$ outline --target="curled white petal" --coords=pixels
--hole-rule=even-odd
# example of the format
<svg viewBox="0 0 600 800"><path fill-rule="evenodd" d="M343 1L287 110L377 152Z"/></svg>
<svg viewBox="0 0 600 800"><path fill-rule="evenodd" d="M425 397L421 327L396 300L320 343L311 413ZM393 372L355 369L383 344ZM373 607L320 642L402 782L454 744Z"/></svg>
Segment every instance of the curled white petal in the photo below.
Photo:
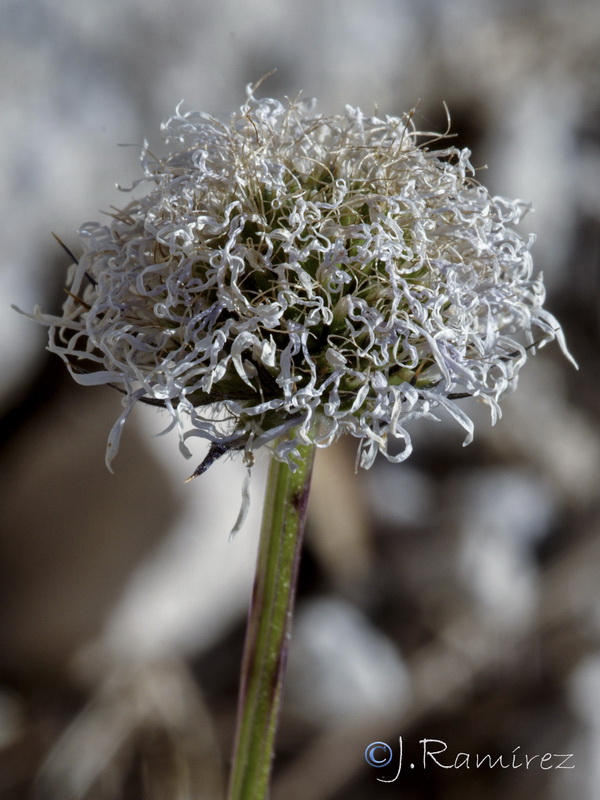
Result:
<svg viewBox="0 0 600 800"><path fill-rule="evenodd" d="M81 228L82 259L69 273L69 293L61 318L35 311L33 317L51 327L49 348L63 358L77 381L84 384L116 383L125 393L125 409L110 434L107 461L112 460L126 416L141 397L164 405L178 429L182 446L190 435L249 451L265 444L274 446L276 456L293 464L299 444L311 442L324 447L345 433L359 439L359 463L368 468L379 452L395 462L406 458L413 447L405 426L443 406L466 431L465 445L473 438L473 423L460 406L461 396L476 396L489 405L495 421L502 395L514 388L521 368L534 348L555 338L571 361L560 325L546 309L543 280L533 275L530 237L522 237L514 228L528 208L523 202L494 197L474 179L467 149L422 147L410 116L377 118L350 107L332 118L315 114L313 103L258 100L250 93L244 106L225 123L199 112L183 112L181 104L161 128L169 154L155 160L146 144L141 159L148 193L114 214L110 224L88 223ZM297 432L287 442L272 443L293 427ZM389 447L393 440L405 443L401 452Z"/></svg>

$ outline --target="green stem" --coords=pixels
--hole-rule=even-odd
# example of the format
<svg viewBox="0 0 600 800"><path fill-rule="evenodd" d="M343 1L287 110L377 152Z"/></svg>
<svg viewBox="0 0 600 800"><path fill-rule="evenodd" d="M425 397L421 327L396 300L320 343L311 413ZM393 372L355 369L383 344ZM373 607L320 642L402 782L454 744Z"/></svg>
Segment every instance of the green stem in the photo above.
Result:
<svg viewBox="0 0 600 800"><path fill-rule="evenodd" d="M250 608L242 666L236 740L228 796L229 800L265 800L268 795L275 734L285 672L296 584L314 454L314 446L300 446L301 460L295 472L286 464L273 459L269 471L253 594Z"/></svg>

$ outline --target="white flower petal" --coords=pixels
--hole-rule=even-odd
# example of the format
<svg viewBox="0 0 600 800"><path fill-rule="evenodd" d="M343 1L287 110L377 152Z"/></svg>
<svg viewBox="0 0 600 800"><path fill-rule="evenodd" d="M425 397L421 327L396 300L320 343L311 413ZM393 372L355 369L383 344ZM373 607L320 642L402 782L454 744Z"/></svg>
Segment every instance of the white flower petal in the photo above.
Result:
<svg viewBox="0 0 600 800"><path fill-rule="evenodd" d="M178 429L182 445L189 435L205 437L215 444L242 443L249 452L297 426L296 437L275 446L275 456L293 463L299 444L314 441L322 447L346 432L359 439L359 463L368 468L379 451L394 462L406 458L412 446L405 426L443 406L472 437L474 426L455 399L470 394L489 404L495 421L501 396L512 389L533 345L556 339L571 362L560 325L543 307L545 295L542 279L532 277L531 237L523 238L514 228L527 209L525 203L494 197L474 179L468 150L422 148L410 117L369 118L353 107L329 119L315 114L312 103L256 99L250 92L245 104L226 124L200 112L177 112L161 126L169 153L156 161L145 144L141 162L149 193L115 213L109 225L89 222L80 229L83 256L69 272L69 292L61 317L45 315L37 308L32 317L50 327L49 349L63 358L79 384L114 383L126 388L126 407L110 434L108 462L113 458L127 414L143 394L162 401ZM405 449L394 456L387 451L390 438L404 439Z"/></svg>

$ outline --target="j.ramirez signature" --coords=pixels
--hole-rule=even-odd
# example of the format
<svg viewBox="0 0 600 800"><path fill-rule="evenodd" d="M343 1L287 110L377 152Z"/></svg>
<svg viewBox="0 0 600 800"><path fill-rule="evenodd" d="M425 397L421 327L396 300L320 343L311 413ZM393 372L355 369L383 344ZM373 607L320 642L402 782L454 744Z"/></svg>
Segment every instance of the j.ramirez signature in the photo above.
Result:
<svg viewBox="0 0 600 800"><path fill-rule="evenodd" d="M574 769L573 754L557 754L553 753L535 754L528 754L521 752L521 746L515 747L509 755L504 754L497 756L490 754L459 752L454 755L448 752L448 746L443 740L426 738L419 741L422 765L423 770L433 766L444 769L489 769L498 768L502 769L539 768L546 770L555 769ZM371 766L381 768L391 763L394 755L391 746L384 742L373 742L365 749L365 759ZM398 767L394 779L377 778L378 781L389 783L396 781L402 772L403 764L403 737L399 736ZM416 763L410 762L409 767L414 770Z"/></svg>

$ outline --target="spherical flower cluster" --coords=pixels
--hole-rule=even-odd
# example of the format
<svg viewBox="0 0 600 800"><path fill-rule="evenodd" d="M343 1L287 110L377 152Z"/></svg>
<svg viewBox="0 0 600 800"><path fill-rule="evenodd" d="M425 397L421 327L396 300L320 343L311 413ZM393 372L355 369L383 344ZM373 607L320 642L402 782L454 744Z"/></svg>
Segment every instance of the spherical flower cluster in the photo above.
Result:
<svg viewBox="0 0 600 800"><path fill-rule="evenodd" d="M472 435L472 422L456 401L465 395L483 399L497 415L499 397L513 386L532 344L563 337L556 320L542 307L545 295L541 278L532 278L531 237L525 240L513 228L527 209L523 203L494 197L474 179L468 151L449 146L436 150L412 125L410 116L376 118L348 106L343 114L327 117L315 113L311 102L256 99L250 91L246 102L227 124L202 113L178 111L162 127L169 155L156 159L145 146L141 160L149 192L112 215L111 224L87 223L80 231L83 256L73 268L62 318L38 317L52 326L49 348L62 356L78 383L115 385L123 391L125 409L109 437L109 461L116 451L123 422L137 400L166 407L183 439L194 434L211 440L213 457L232 448L250 451L271 442L279 459L292 461L299 442L326 446L345 432L359 439L360 465L370 467L378 451L397 462L412 450L406 425L443 407ZM393 439L404 446L388 448Z"/></svg>

